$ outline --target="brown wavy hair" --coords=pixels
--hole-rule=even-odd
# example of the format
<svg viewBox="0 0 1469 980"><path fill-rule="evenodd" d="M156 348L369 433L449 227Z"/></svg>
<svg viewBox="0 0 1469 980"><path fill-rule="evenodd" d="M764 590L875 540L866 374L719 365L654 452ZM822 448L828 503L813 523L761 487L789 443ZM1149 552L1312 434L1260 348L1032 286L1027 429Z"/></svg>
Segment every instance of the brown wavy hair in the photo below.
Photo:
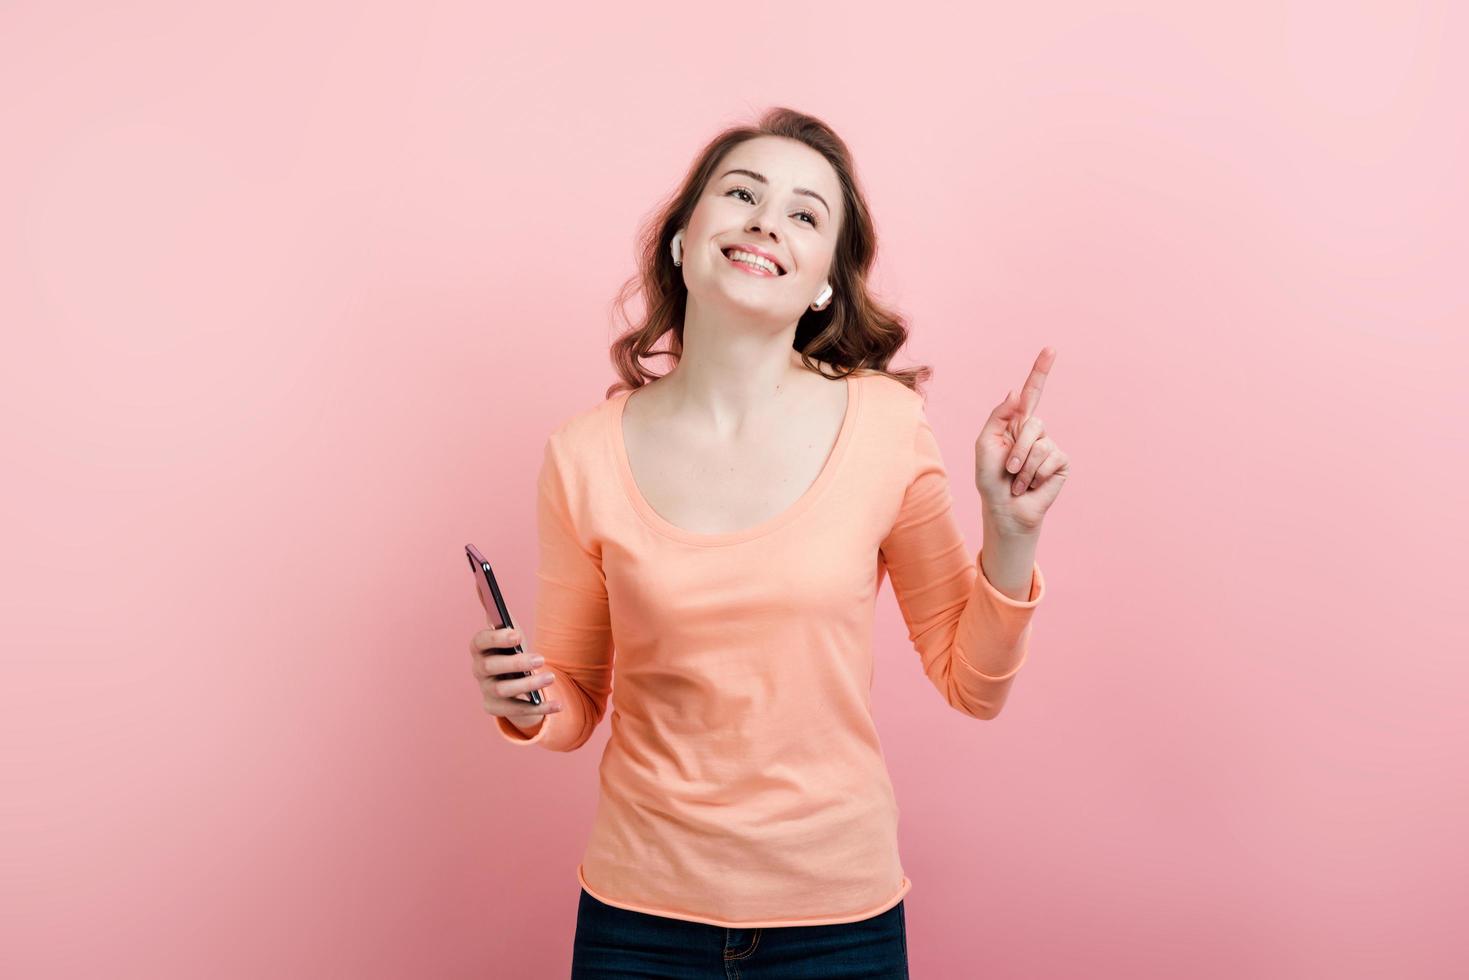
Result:
<svg viewBox="0 0 1469 980"><path fill-rule="evenodd" d="M875 257L876 241L874 222L857 179L851 155L844 141L821 120L793 109L778 107L767 110L754 126L733 126L713 138L698 155L679 190L641 226L638 237L638 270L619 290L612 307L627 327L611 346L610 357L620 379L608 388L605 397L642 386L659 377L644 366L643 360L661 356L677 361L681 357L687 293L679 268L673 265L670 245L673 234L687 223L712 174L728 152L741 143L764 135L794 139L819 152L835 170L844 199L843 217L829 280L835 295L824 311L806 309L797 325L793 343L805 367L825 377L814 360L826 361L839 371L838 379L859 370L885 374L919 393L932 374L928 366L889 370L889 361L907 340L908 331L902 315L883 306L868 290L867 277ZM643 320L636 324L627 314L627 305L640 291L645 297ZM653 350L665 333L670 336L665 350Z"/></svg>

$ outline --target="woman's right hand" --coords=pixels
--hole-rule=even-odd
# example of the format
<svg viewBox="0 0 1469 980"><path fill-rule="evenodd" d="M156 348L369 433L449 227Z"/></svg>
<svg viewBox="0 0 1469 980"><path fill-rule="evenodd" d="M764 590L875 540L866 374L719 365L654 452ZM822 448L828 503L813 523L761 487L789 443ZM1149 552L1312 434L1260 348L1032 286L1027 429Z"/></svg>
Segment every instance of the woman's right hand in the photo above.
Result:
<svg viewBox="0 0 1469 980"><path fill-rule="evenodd" d="M562 709L563 705L543 694L541 706L517 696L534 689L544 689L554 682L554 674L547 672L518 677L519 672L529 671L540 665L538 657L529 651L509 654L501 653L501 649L513 648L522 638L519 630L486 628L474 634L470 644L472 671L482 691L484 709L489 714L506 718L525 734L533 735L541 725L544 715ZM518 676L499 678L503 674L514 674Z"/></svg>

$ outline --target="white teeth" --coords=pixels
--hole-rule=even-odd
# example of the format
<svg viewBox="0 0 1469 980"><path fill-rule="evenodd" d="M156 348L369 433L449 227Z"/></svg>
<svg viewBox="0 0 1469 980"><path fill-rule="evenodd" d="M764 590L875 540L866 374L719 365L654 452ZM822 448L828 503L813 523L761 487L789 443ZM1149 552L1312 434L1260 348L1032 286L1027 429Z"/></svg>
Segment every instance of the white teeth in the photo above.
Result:
<svg viewBox="0 0 1469 980"><path fill-rule="evenodd" d="M735 261L740 261L766 270L778 276L779 271L771 261L762 257L736 249L727 253L728 257Z"/></svg>

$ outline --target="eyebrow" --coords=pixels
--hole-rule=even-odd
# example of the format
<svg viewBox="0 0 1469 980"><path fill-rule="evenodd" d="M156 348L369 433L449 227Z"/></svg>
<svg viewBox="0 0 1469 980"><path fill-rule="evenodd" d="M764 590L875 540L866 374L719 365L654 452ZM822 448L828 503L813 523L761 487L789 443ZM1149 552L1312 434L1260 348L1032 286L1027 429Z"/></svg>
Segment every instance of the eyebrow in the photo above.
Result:
<svg viewBox="0 0 1469 980"><path fill-rule="evenodd" d="M769 184L768 180L764 175L748 169L736 168L725 172L720 178L726 177L732 174L742 174L762 183ZM806 188L797 187L793 189L794 193L812 197L820 201L830 214L831 210L824 198L814 191Z"/></svg>

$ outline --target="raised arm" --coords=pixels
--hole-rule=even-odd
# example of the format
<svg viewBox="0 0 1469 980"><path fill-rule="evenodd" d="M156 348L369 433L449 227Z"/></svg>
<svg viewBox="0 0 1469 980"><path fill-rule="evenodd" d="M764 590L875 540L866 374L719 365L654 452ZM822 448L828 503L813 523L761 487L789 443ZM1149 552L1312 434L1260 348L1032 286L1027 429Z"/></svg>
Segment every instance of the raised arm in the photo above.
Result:
<svg viewBox="0 0 1469 980"><path fill-rule="evenodd" d="M1038 565L1034 563L1029 599L1022 602L1000 592L982 575L982 549L971 560L966 542L953 512L950 487L935 435L919 405L913 436L908 485L899 515L881 547L889 578L926 676L952 707L972 717L991 720L1000 712L1015 676L1027 657L1032 613L1044 595L1045 584Z"/></svg>

